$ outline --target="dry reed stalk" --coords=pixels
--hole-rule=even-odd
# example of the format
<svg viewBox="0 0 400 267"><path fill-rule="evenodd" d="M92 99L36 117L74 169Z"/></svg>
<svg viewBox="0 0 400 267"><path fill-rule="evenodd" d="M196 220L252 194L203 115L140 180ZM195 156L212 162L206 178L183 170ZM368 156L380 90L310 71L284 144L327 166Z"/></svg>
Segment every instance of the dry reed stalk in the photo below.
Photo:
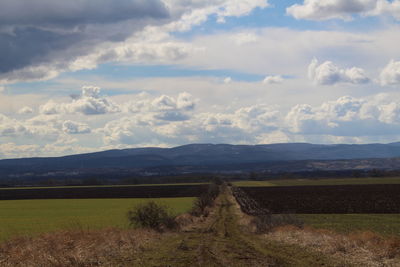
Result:
<svg viewBox="0 0 400 267"><path fill-rule="evenodd" d="M276 227L273 232L265 235L266 238L286 243L298 245L312 249L345 261L350 264L358 266L364 265L367 266L400 266L400 238L396 237L385 237L369 231L363 232L357 232L349 234L341 234L329 230L315 229L308 227L301 229L291 226Z"/></svg>
<svg viewBox="0 0 400 267"><path fill-rule="evenodd" d="M34 238L26 237L22 237L13 239L0 244L0 266L85 266L115 266L119 263L131 261L141 250L146 244L161 237L158 233L148 230L126 230L111 228L100 230L76 230L62 231L44 234Z"/></svg>

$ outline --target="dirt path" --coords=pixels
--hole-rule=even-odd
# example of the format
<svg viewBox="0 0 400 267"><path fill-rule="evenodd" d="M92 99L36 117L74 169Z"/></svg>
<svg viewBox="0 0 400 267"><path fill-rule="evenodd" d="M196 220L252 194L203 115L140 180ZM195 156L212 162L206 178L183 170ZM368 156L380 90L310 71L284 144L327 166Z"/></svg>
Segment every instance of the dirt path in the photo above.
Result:
<svg viewBox="0 0 400 267"><path fill-rule="evenodd" d="M344 266L333 262L325 256L293 245L287 245L278 242L263 239L251 233L238 224L238 208L232 196L229 188L225 187L219 197L217 198L215 206L207 221L199 225L188 231L178 233L168 234L158 242L148 247L143 248L142 253L136 257L132 264L134 266L228 266Z"/></svg>

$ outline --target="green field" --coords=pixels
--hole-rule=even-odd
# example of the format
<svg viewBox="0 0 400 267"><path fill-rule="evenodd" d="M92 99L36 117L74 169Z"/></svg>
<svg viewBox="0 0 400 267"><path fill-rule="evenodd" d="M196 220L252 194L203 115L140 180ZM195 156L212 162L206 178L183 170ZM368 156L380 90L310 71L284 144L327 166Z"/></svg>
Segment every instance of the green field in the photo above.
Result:
<svg viewBox="0 0 400 267"><path fill-rule="evenodd" d="M276 181L238 181L236 182L232 182L233 185L240 187L253 187L261 186L259 187L266 186L277 186L273 183Z"/></svg>
<svg viewBox="0 0 400 267"><path fill-rule="evenodd" d="M305 185L303 186L310 185L340 185L363 184L400 184L400 177L393 177L388 178L384 177L377 177L379 178L373 177L375 178L332 178L310 179L289 179L261 181L241 181L233 182L234 185L243 187L248 186L300 186Z"/></svg>
<svg viewBox="0 0 400 267"><path fill-rule="evenodd" d="M88 228L93 229L107 227L119 227L124 228L128 227L128 222L125 216L128 210L137 204L152 200L162 203L170 207L173 213L178 214L188 211L191 207L195 198L171 198L149 199L139 199L72 199L28 200L10 200L0 201L0 240L4 240L13 236L24 235L29 235L61 229Z"/></svg>
<svg viewBox="0 0 400 267"><path fill-rule="evenodd" d="M387 236L400 236L400 214L297 214L298 217L306 223L304 224L317 228L334 230L343 233L347 233L361 231L372 231Z"/></svg>

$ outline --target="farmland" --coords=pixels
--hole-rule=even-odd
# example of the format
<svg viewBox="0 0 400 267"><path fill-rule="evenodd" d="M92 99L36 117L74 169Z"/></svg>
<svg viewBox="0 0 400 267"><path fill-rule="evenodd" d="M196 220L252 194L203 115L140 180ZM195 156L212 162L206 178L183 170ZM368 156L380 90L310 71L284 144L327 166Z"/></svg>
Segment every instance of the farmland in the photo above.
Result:
<svg viewBox="0 0 400 267"><path fill-rule="evenodd" d="M261 181L241 181L233 182L234 185L240 187L270 186L301 186L324 185L342 185L373 184L400 184L400 177L370 177L368 178L330 178L308 179L277 179Z"/></svg>
<svg viewBox="0 0 400 267"><path fill-rule="evenodd" d="M24 189L24 188L0 190L0 200L36 199L79 199L102 198L155 198L178 197L197 197L209 187L205 184L188 185L166 185L132 186L100 186L78 187L67 187L45 188L34 188Z"/></svg>
<svg viewBox="0 0 400 267"><path fill-rule="evenodd" d="M293 180L276 181L274 185L270 180L267 186L251 182L247 183L241 183L242 187L235 190L239 202L246 213L257 216L267 213L293 213L308 226L321 229L327 229L346 234L361 231L371 231L386 236L400 236L400 187L398 178L355 178L347 180L343 179Z"/></svg>
<svg viewBox="0 0 400 267"><path fill-rule="evenodd" d="M19 235L28 235L61 229L82 228L94 229L108 227L127 228L127 223L126 212L135 205L150 200L155 200L169 206L175 214L184 213L192 207L194 198L206 191L209 186L205 184L181 184L177 185L153 185L131 186L101 186L29 188L0 189L0 240Z"/></svg>
<svg viewBox="0 0 400 267"><path fill-rule="evenodd" d="M267 209L272 213L294 213L317 214L354 213L400 213L400 185L394 184L392 185L349 185L327 186L309 186L261 187L242 187L241 189L263 207Z"/></svg>
<svg viewBox="0 0 400 267"><path fill-rule="evenodd" d="M126 212L135 205L150 200L148 199L139 198L131 199L76 199L10 200L0 201L0 241L12 236L25 235L29 235L61 229L74 229L78 228L93 229L109 227L127 228L128 224L126 217ZM185 198L169 198L151 199L166 205L172 209L173 213L178 214L186 212L191 208L194 198L189 197Z"/></svg>
<svg viewBox="0 0 400 267"><path fill-rule="evenodd" d="M0 244L0 265L15 266L23 259L22 263L34 266L58 265L63 266L162 266L166 265L177 266L282 266L377 266L384 261L391 266L398 266L400 260L398 251L399 246L396 240L374 235L360 236L345 235L324 231L320 232L310 228L301 228L280 224L281 228L272 228L266 232L258 232L254 218L242 213L235 200L234 195L241 206L263 210L262 202L255 200L244 191L252 187L239 189L221 185L219 195L205 217L196 217L186 214L179 217L180 227L175 231L164 233L158 233L144 229L127 229L126 210L136 204L150 199L67 199L45 200L10 200L0 201L6 206L1 212L5 211L15 218L15 222L22 222L26 218L31 225L24 225L30 235L39 232L51 232L32 238L10 239ZM331 220L336 216L338 222L344 222L345 214L298 214L308 224L316 227L334 229L334 225L327 224L318 226L324 219ZM175 214L184 212L191 208L193 198L166 198L157 200L174 208ZM395 225L397 214L377 214L375 218L376 225L380 222ZM350 213L347 223L358 222L356 230L364 230L362 219L370 219L375 216L354 217ZM267 189L280 190L292 187L254 187L262 190ZM41 229L31 230L32 225L39 224L41 219L44 223ZM58 222L48 223L45 218L57 218ZM117 228L96 230L111 225ZM66 229L70 231L54 231L58 229ZM304 187L294 187L301 191ZM52 228L58 223L58 227Z"/></svg>
<svg viewBox="0 0 400 267"><path fill-rule="evenodd" d="M371 231L386 236L400 236L400 214L296 214L297 217L304 221L305 224L312 227L320 229L327 229L347 234L349 233L363 231Z"/></svg>

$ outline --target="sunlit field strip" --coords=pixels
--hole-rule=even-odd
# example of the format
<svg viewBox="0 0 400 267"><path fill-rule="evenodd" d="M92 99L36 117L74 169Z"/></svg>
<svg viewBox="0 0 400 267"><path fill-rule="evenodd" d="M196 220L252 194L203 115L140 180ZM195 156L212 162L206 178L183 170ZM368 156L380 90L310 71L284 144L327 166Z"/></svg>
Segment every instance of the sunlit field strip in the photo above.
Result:
<svg viewBox="0 0 400 267"><path fill-rule="evenodd" d="M0 201L0 241L14 236L25 235L29 235L61 229L87 228L94 229L109 227L127 228L129 226L126 218L126 214L129 209L138 204L151 200L162 203L168 206L174 214L180 214L189 211L195 198L187 197L189 198L169 198L147 199L138 198L128 199L71 199L27 200L10 200Z"/></svg>
<svg viewBox="0 0 400 267"><path fill-rule="evenodd" d="M306 225L322 229L328 229L343 233L348 233L360 231L372 231L387 236L400 236L400 214L297 214L296 216L305 222Z"/></svg>
<svg viewBox="0 0 400 267"><path fill-rule="evenodd" d="M375 177L371 178L332 178L310 179L284 179L280 180L277 179L265 181L243 181L233 182L234 185L243 187L250 186L285 186L318 185L335 185L368 184L400 184L400 177Z"/></svg>

